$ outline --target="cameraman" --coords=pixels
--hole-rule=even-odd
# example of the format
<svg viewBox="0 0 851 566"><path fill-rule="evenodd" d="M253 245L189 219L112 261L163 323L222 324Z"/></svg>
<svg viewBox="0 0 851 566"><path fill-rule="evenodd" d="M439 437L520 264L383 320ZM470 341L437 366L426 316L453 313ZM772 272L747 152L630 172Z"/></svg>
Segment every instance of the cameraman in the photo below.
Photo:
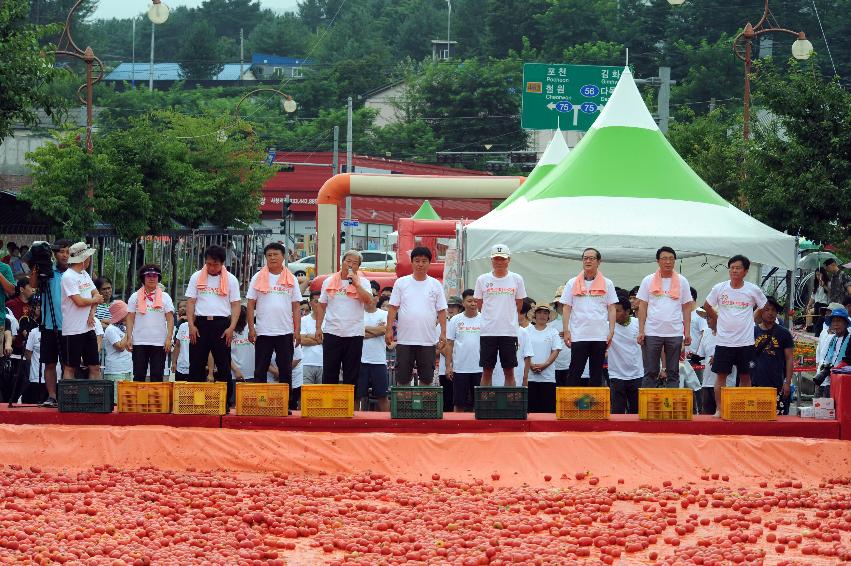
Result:
<svg viewBox="0 0 851 566"><path fill-rule="evenodd" d="M818 397L830 397L830 369L848 364L851 359L851 348L848 348L849 342L849 312L844 308L836 308L826 317L825 321L829 326L831 337L826 348L824 359L820 361L819 371L815 378L815 382L819 387Z"/></svg>
<svg viewBox="0 0 851 566"><path fill-rule="evenodd" d="M66 239L58 239L51 248L54 256L53 271L52 277L46 280L46 288L39 288L38 267L34 261L31 266L30 283L35 289L42 291L41 300L44 329L41 333L40 352L40 360L44 365L44 378L48 397L41 405L45 407L57 407L57 361L65 364L65 353L61 351L60 345L62 325L61 300L62 292L61 288L62 276L68 267L69 249L72 242ZM49 290L50 302L44 291ZM31 254L36 249L35 245L30 250Z"/></svg>
<svg viewBox="0 0 851 566"><path fill-rule="evenodd" d="M13 275L11 267L7 263L0 262L0 311L5 317L6 307L6 301L7 297L14 297L16 290L15 279Z"/></svg>

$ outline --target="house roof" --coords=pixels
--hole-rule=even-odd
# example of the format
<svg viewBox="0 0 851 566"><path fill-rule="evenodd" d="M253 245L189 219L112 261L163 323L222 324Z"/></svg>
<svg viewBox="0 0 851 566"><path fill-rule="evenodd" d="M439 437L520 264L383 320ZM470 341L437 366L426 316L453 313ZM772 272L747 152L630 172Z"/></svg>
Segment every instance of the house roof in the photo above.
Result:
<svg viewBox="0 0 851 566"><path fill-rule="evenodd" d="M251 60L251 65L293 66L297 66L310 65L311 63L308 59L288 57L273 54L259 53L253 53Z"/></svg>
<svg viewBox="0 0 851 566"><path fill-rule="evenodd" d="M150 63L121 63L104 78L108 81L147 81L150 77ZM183 73L179 63L173 62L154 63L154 71L153 76L154 80L170 80L175 81L184 79ZM250 66L247 62L242 64L238 63L225 63L221 71L212 78L212 80L227 81L240 80L240 69L242 65L243 74L249 71Z"/></svg>

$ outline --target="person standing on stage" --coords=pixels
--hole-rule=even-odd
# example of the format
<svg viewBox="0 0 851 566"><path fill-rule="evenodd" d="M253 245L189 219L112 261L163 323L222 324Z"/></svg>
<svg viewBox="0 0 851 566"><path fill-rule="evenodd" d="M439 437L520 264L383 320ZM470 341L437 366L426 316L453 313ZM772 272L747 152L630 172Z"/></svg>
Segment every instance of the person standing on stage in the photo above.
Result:
<svg viewBox="0 0 851 566"><path fill-rule="evenodd" d="M255 356L254 379L258 382L264 382L274 352L279 370L279 382L292 385L292 364L294 348L300 344L301 338L300 325L301 321L300 304L302 298L298 284L294 276L284 265L285 249L282 244L274 242L265 246L264 251L266 265L251 278L246 295L248 300L247 311L247 319L249 331L249 341L255 344Z"/></svg>
<svg viewBox="0 0 851 566"><path fill-rule="evenodd" d="M74 379L76 370L82 360L82 364L89 367L89 379L99 379L101 375L100 358L97 337L95 331L95 307L103 302L103 297L97 292L87 269L91 264L91 258L96 250L84 242L77 242L69 248L68 268L62 275L61 289L62 333L62 347L66 356L66 364L63 369L63 379Z"/></svg>
<svg viewBox="0 0 851 566"><path fill-rule="evenodd" d="M563 330L564 342L571 350L571 358L568 374L568 386L579 386L586 363L589 365L590 387L602 387L603 367L606 349L614 337L616 315L615 306L618 300L613 282L603 276L599 269L602 257L599 251L594 248L586 248L582 254L583 272L567 281L560 301L563 305Z"/></svg>
<svg viewBox="0 0 851 566"><path fill-rule="evenodd" d="M174 305L170 296L159 287L162 276L160 266L153 264L147 264L140 269L140 278L143 282L143 286L130 296L127 304L128 314L125 320L127 334L130 338L130 349L132 353L134 381L144 381L149 374L152 382L159 382L163 381L166 358L173 346Z"/></svg>

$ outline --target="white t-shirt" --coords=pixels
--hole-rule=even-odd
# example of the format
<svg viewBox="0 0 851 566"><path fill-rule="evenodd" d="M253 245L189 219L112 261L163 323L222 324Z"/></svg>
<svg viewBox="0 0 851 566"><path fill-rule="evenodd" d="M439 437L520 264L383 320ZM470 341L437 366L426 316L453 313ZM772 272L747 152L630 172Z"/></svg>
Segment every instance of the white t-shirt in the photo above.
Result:
<svg viewBox="0 0 851 566"><path fill-rule="evenodd" d="M185 294L187 298L196 299L195 310L196 317L207 316L231 316L231 303L240 301L240 292L238 279L228 271L228 296L222 296L217 293L220 284L221 274L214 276L208 276L206 288L202 291L198 289L197 282L201 271L196 271L190 278Z"/></svg>
<svg viewBox="0 0 851 566"><path fill-rule="evenodd" d="M608 371L610 378L625 380L639 379L643 377L644 371L641 347L637 342L639 331L639 320L633 316L627 325L616 323L614 336L612 342L607 351Z"/></svg>
<svg viewBox="0 0 851 566"><path fill-rule="evenodd" d="M372 364L386 364L387 359L387 355L384 335L370 338L364 338L362 352L361 363ZM379 309L372 313L364 312L363 317L363 326L379 326L382 322L386 325L388 313L383 310Z"/></svg>
<svg viewBox="0 0 851 566"><path fill-rule="evenodd" d="M479 364L482 315L478 314L474 317L469 317L463 312L454 316L447 325L447 339L454 342L452 354L453 358L453 371L460 373L481 373L482 369Z"/></svg>
<svg viewBox="0 0 851 566"><path fill-rule="evenodd" d="M637 294L637 298L648 303L647 308L647 315L645 323L645 335L661 337L678 337L683 336L683 319L682 306L692 301L688 279L680 274L674 273L673 276L679 277L680 289L680 297L676 300L670 297L669 292L673 278L662 278L664 295L655 295L650 293L650 288L655 274L648 275L643 279Z"/></svg>
<svg viewBox="0 0 851 566"><path fill-rule="evenodd" d="M10 332L13 338L17 336L19 332L19 323L17 319L9 308L7 306L5 316L8 321L9 319L10 327Z"/></svg>
<svg viewBox="0 0 851 566"><path fill-rule="evenodd" d="M474 291L474 298L482 299L481 326L481 336L516 336L518 327L517 300L522 300L526 295L524 280L519 274L509 271L505 277L499 278L490 272L481 275L477 278Z"/></svg>
<svg viewBox="0 0 851 566"><path fill-rule="evenodd" d="M710 358L715 355L716 341L716 337L710 329L706 329L701 344L698 350L698 355L704 357L705 368L703 372L702 387L705 388L714 387L717 380L717 374L711 371L711 362ZM737 367L734 366L731 373L727 376L726 383L726 387L735 387L737 376Z"/></svg>
<svg viewBox="0 0 851 566"><path fill-rule="evenodd" d="M321 344L313 346L303 346L303 354L302 365L315 366L321 367L323 364L323 347ZM300 330L302 334L314 335L316 331L316 321L310 313L301 318L301 325Z"/></svg>
<svg viewBox="0 0 851 566"><path fill-rule="evenodd" d="M134 345L164 346L169 337L167 335L167 317L173 317L174 307L171 297L166 292L162 293L163 307L153 308L153 298L145 298L147 311L144 315L137 311L139 297L137 291L131 295L127 303L129 312L134 314L132 341Z"/></svg>
<svg viewBox="0 0 851 566"><path fill-rule="evenodd" d="M343 337L364 336L363 322L364 304L357 296L351 297L346 294L345 290L349 285L348 280L342 280L342 287L333 298L329 296L327 289L333 277L328 277L322 285L319 301L326 306L325 316L323 322L323 331L336 336ZM361 276L359 280L360 286L364 289L370 289L369 281Z"/></svg>
<svg viewBox="0 0 851 566"><path fill-rule="evenodd" d="M72 301L71 296L78 295L86 300L91 298L95 287L90 275L84 270L79 273L73 269L69 268L62 275L61 290L62 332L63 336L83 334L94 329L94 325L90 326L86 323L91 309L90 305L79 307Z"/></svg>
<svg viewBox="0 0 851 566"><path fill-rule="evenodd" d="M547 326L540 332L533 324L524 330L533 351L531 363L536 364L541 364L546 362L554 350L560 350L565 346L557 331L553 327ZM540 373L536 373L530 370L528 376L529 382L538 382L555 383L555 368L553 363Z"/></svg>
<svg viewBox="0 0 851 566"><path fill-rule="evenodd" d="M43 370L40 366L40 347L41 337L39 327L31 329L26 342L25 350L32 352L30 364L29 377L29 381L33 383L44 382L44 375ZM39 377L41 374L41 380Z"/></svg>
<svg viewBox="0 0 851 566"><path fill-rule="evenodd" d="M231 343L231 358L233 363L241 372L246 380L254 378L255 362L255 346L248 339L248 329L247 325L241 332L234 332Z"/></svg>
<svg viewBox="0 0 851 566"><path fill-rule="evenodd" d="M714 306L718 314L716 345L728 347L752 346L755 342L754 333L754 307L761 309L767 302L766 296L758 286L750 282L744 281L741 289L734 289L728 280L715 285L710 292L706 300L709 304Z"/></svg>
<svg viewBox="0 0 851 566"><path fill-rule="evenodd" d="M572 290L576 277L567 280L560 302L572 307L569 326L572 341L580 342L585 341L606 341L609 333L608 312L608 306L618 302L614 284L610 279L604 277L606 290L605 295L587 295L573 296ZM586 290L590 288L593 281L584 280Z"/></svg>
<svg viewBox="0 0 851 566"><path fill-rule="evenodd" d="M132 354L129 350L118 350L113 346L125 338L125 332L116 325L112 324L105 329L103 341L106 354L103 373L106 375L132 373L133 369Z"/></svg>
<svg viewBox="0 0 851 566"><path fill-rule="evenodd" d="M175 340L179 343L180 347L176 364L176 371L185 374L189 374L189 348L190 342L188 322L182 322L179 327L176 334Z"/></svg>
<svg viewBox="0 0 851 566"><path fill-rule="evenodd" d="M532 357L534 354L528 335L528 330L531 326L524 328L518 325L518 331L517 335L518 343L518 350L517 355L518 361L518 365L514 370L514 377L516 386L522 386L523 374L525 367L525 360ZM493 370L492 379L492 386L500 387L505 385L505 376L504 371L500 364L497 364ZM529 374L531 379L532 371Z"/></svg>
<svg viewBox="0 0 851 566"><path fill-rule="evenodd" d="M299 388L303 385L304 377L303 362L302 364L303 356L303 346L298 346L294 348L293 357L293 361L297 361L299 362L296 366L292 368L292 381L291 390L294 389Z"/></svg>
<svg viewBox="0 0 851 566"><path fill-rule="evenodd" d="M446 371L446 361L445 357L442 353L439 355L438 368L437 376L445 375ZM440 325L436 323L434 331L434 338L435 344L439 341L440 335ZM448 327L448 320L447 325Z"/></svg>
<svg viewBox="0 0 851 566"><path fill-rule="evenodd" d="M553 366L556 371L569 369L571 357L571 349L565 345L562 337L560 337L562 347L557 358ZM557 333L561 333L563 330L563 320L561 315L554 320L550 321L548 325L554 329Z"/></svg>
<svg viewBox="0 0 851 566"><path fill-rule="evenodd" d="M276 275L269 273L268 277L269 293L263 293L256 290L254 286L260 274L260 271L252 277L245 297L256 301L255 314L255 328L258 335L279 336L294 333L293 314L293 303L299 304L302 298L298 284L294 279L294 285L290 287L275 283L280 274Z"/></svg>
<svg viewBox="0 0 851 566"><path fill-rule="evenodd" d="M706 320L695 312L692 312L691 318L690 329L691 345L686 348L687 352L696 353L703 335L704 331L708 329L708 324Z"/></svg>
<svg viewBox="0 0 851 566"><path fill-rule="evenodd" d="M435 344L432 327L436 324L438 311L447 310L447 304L443 287L439 281L429 276L423 281L417 281L411 274L398 279L394 285L389 303L394 306L399 307L397 330L397 343L404 345L414 345L431 346Z"/></svg>

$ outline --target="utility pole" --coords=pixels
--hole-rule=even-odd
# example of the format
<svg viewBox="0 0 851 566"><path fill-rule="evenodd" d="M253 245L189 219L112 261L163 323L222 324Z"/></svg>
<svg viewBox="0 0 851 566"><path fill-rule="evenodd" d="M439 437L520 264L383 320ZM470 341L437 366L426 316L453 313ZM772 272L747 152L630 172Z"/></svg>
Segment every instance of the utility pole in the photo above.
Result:
<svg viewBox="0 0 851 566"><path fill-rule="evenodd" d="M241 85L243 81L243 74L244 52L244 37L243 28L240 28L240 71L239 80Z"/></svg>
<svg viewBox="0 0 851 566"><path fill-rule="evenodd" d="M450 37L451 23L451 0L447 0L448 11L447 16L447 54L446 59L449 60L451 51Z"/></svg>
<svg viewBox="0 0 851 566"><path fill-rule="evenodd" d="M131 42L132 47L131 50L131 86L135 88L135 38L136 20L135 16L132 21Z"/></svg>
<svg viewBox="0 0 851 566"><path fill-rule="evenodd" d="M352 138L353 134L353 114L352 97L350 96L347 101L347 131L346 154L346 173L352 173L352 146L353 142ZM345 218L348 222L352 219L351 196L347 196L345 202ZM349 249L350 236L347 240L346 249Z"/></svg>
<svg viewBox="0 0 851 566"><path fill-rule="evenodd" d="M333 135L332 171L332 176L339 174L339 126L334 126ZM336 241L340 241L335 239L333 265L336 266ZM333 237L337 238L339 233L339 225L338 223L336 234L338 234Z"/></svg>
<svg viewBox="0 0 851 566"><path fill-rule="evenodd" d="M670 116L671 67L659 67L659 79L660 83L659 87L658 102L659 127L663 134L667 134L669 128Z"/></svg>
<svg viewBox="0 0 851 566"><path fill-rule="evenodd" d="M155 26L157 25L152 22L151 25L151 34L150 55L149 78L149 91L153 91L154 75L154 55L155 33Z"/></svg>

